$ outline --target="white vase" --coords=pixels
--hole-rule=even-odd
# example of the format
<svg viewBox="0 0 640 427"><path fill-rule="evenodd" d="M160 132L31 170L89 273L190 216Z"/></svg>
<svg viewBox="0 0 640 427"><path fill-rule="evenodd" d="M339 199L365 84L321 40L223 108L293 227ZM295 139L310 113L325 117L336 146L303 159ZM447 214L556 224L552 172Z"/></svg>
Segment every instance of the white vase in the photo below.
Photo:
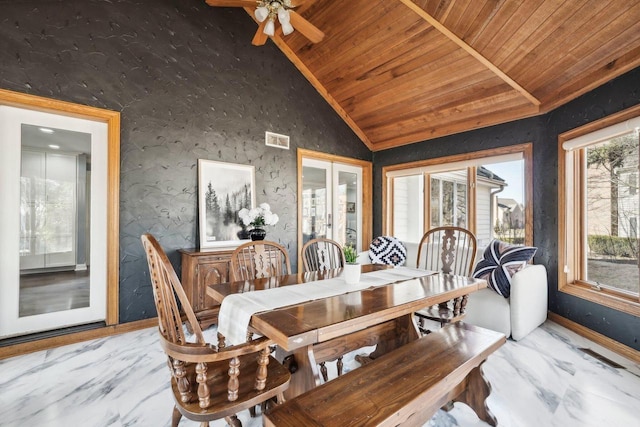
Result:
<svg viewBox="0 0 640 427"><path fill-rule="evenodd" d="M350 285L359 283L360 279L361 271L361 264L351 264L347 263L344 267L344 276L346 283Z"/></svg>

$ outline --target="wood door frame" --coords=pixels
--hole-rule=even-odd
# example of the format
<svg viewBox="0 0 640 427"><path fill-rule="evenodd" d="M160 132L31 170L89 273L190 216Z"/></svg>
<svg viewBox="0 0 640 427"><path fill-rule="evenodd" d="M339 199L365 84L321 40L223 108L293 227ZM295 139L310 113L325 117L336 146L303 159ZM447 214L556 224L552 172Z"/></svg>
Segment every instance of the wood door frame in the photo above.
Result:
<svg viewBox="0 0 640 427"><path fill-rule="evenodd" d="M305 149L297 148L297 198L298 202L297 213L297 236L298 258L298 271L302 263L300 251L303 245L302 228L302 172L303 168L302 164L303 158L333 162L362 168L362 215L361 248L367 248L372 238L372 219L373 215L372 210L372 197L373 193L372 182L373 165L372 162Z"/></svg>
<svg viewBox="0 0 640 427"><path fill-rule="evenodd" d="M120 116L119 112L26 94L0 89L0 105L8 106L94 121L102 122L107 124L108 157L107 162L108 171L107 178L107 270L107 290L106 325L117 325L119 320L119 193L120 171Z"/></svg>

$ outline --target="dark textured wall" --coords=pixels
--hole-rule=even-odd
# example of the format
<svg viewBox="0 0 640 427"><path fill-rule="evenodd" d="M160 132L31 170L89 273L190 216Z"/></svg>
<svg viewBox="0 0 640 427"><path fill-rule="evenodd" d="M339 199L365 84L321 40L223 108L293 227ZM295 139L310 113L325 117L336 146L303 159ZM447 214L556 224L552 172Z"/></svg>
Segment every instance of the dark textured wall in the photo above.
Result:
<svg viewBox="0 0 640 427"><path fill-rule="evenodd" d="M557 179L558 157L557 153L558 135L564 132L630 107L640 103L640 68L638 68L543 116L536 117L388 150L374 153L374 235L380 234L382 229L382 180L381 171L383 166L423 159L432 158L529 142L533 143L534 163L534 245L539 248L534 262L546 265L549 281L549 310L635 349L640 351L640 319L630 315L559 292L557 288L558 261L558 206Z"/></svg>
<svg viewBox="0 0 640 427"><path fill-rule="evenodd" d="M296 147L302 147L371 161L371 153L277 48L269 41L265 47L253 47L250 43L257 26L241 8L211 8L202 0L63 0L15 1L0 1L0 88L114 110L121 112L120 270L120 322L126 322L154 316L155 311L146 263L139 238L145 231L156 235L175 266L179 267L177 248L197 246L197 158L256 165L257 202L269 202L281 221L269 230L268 238L284 243L296 261ZM290 135L292 150L264 147L265 130Z"/></svg>

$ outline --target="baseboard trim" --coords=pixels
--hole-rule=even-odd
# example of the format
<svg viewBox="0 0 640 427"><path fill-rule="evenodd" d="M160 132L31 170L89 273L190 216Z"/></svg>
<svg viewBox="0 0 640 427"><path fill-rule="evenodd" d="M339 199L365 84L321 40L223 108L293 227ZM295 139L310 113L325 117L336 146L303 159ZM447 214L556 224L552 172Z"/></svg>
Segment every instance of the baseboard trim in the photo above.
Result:
<svg viewBox="0 0 640 427"><path fill-rule="evenodd" d="M0 347L0 360L12 357L40 351L76 343L93 339L106 337L147 328L158 325L157 317L147 319L109 326L101 328L58 336L5 347Z"/></svg>
<svg viewBox="0 0 640 427"><path fill-rule="evenodd" d="M579 324L557 314L556 313L548 312L548 318L552 321L598 344L605 348L618 354L636 363L640 363L640 352L601 334Z"/></svg>

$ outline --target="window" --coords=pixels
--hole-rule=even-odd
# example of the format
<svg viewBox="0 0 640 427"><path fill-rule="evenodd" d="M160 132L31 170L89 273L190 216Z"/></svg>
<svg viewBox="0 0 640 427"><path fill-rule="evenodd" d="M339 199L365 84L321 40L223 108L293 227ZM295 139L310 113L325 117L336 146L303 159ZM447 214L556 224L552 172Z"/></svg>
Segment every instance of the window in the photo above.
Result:
<svg viewBox="0 0 640 427"><path fill-rule="evenodd" d="M407 241L413 236L423 234L423 215L424 203L423 199L424 195L424 180L422 175L412 175L408 176L398 177L395 181L393 196L393 206L403 206L403 208L396 211L393 217L393 227L395 232L395 236L402 240Z"/></svg>
<svg viewBox="0 0 640 427"><path fill-rule="evenodd" d="M640 314L640 275L638 249L638 218L640 214L639 196L637 189L640 143L638 133L640 126L640 106L561 135L559 139L560 179L559 193L560 241L560 257L559 286L561 290L636 315Z"/></svg>
<svg viewBox="0 0 640 427"><path fill-rule="evenodd" d="M525 177L525 171L530 170L531 144L522 144L508 147L385 167L383 171L385 178L383 191L386 202L386 214L383 220L384 232L409 242L419 242L426 230L440 226L456 226L468 229L475 234L480 246L484 247L493 237L516 243L532 243L532 232L525 233L527 224L531 225L532 207L527 200L532 190L525 188L525 182L530 183Z"/></svg>
<svg viewBox="0 0 640 427"><path fill-rule="evenodd" d="M466 228L467 220L467 169L444 173L430 174L431 190L431 214L430 219L431 227L446 226L455 226Z"/></svg>

